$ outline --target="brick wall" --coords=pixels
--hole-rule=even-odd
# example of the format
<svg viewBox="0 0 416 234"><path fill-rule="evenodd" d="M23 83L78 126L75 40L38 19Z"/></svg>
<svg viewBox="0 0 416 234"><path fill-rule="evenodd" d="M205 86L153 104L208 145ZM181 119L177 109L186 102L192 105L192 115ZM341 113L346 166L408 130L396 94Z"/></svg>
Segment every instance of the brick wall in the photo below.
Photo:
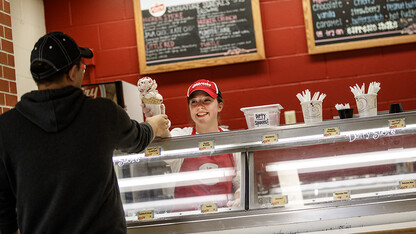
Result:
<svg viewBox="0 0 416 234"><path fill-rule="evenodd" d="M17 102L17 97L16 78L14 64L14 56L13 43L12 30L10 10L10 2L5 0L0 0L0 114L5 112L9 110L14 107Z"/></svg>
<svg viewBox="0 0 416 234"><path fill-rule="evenodd" d="M303 122L301 107L295 95L308 88L312 92L320 91L327 94L323 106L323 118L326 120L338 115L334 104L341 103L348 103L357 110L354 98L348 86L365 83L367 87L370 82L377 81L381 83L381 89L378 95L378 111L387 111L391 103L400 102L406 111L416 109L416 43L412 43L314 55L308 54L307 48L302 1L298 0L259 0L260 4L266 59L261 61L187 70L155 74L150 75L157 81L159 92L163 95L167 113L172 122L172 127L183 127L190 124L187 115L186 91L189 85L198 79L205 78L215 81L221 89L225 102L225 106L221 114L222 124L227 125L233 130L247 127L244 116L239 108L279 103L287 110L296 110L297 122ZM86 77L85 82L106 82L116 80L122 80L135 84L140 76L139 71L133 4L133 0L67 0L63 1L51 0L44 0L46 31L61 30L74 37L79 44L94 49L95 65L94 69L96 76L93 80Z"/></svg>

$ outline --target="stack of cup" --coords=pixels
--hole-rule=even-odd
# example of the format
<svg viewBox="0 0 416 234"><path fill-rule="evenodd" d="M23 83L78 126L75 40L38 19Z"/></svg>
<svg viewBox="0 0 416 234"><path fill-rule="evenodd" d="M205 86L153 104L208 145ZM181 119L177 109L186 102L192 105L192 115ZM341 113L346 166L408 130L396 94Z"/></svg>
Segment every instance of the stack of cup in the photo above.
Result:
<svg viewBox="0 0 416 234"><path fill-rule="evenodd" d="M371 82L369 86L368 91L369 92L365 93L365 84L363 84L360 88L357 83L355 87L350 87L351 91L354 95L356 100L359 117L365 117L376 116L377 114L377 94L380 89L380 83L376 82Z"/></svg>
<svg viewBox="0 0 416 234"><path fill-rule="evenodd" d="M355 96L359 117L363 117L376 116L377 114L377 94L361 94L363 95L359 95Z"/></svg>
<svg viewBox="0 0 416 234"><path fill-rule="evenodd" d="M312 101L308 101L301 103L302 110L305 123L310 123L321 122L322 120L322 101L316 101L310 100Z"/></svg>
<svg viewBox="0 0 416 234"><path fill-rule="evenodd" d="M315 92L312 98L309 90L308 89L296 95L300 101L300 102L302 109L304 120L306 124L320 122L322 121L322 106L323 100L326 96L326 94L320 94L320 92Z"/></svg>

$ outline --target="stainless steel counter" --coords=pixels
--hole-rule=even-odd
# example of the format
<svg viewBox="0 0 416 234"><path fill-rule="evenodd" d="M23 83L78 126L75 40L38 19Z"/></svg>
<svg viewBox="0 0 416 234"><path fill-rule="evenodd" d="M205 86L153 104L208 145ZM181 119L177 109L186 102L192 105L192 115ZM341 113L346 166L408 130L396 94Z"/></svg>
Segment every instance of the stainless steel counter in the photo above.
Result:
<svg viewBox="0 0 416 234"><path fill-rule="evenodd" d="M389 221L382 218L374 219L370 217L384 216L396 223L401 222L416 221L411 214L416 208L416 190L413 186L416 179L416 175L414 171L416 158L416 111L393 114L386 114L373 117L332 120L314 124L299 124L274 127L158 139L149 146L150 149L159 149L159 154L148 157L145 153L125 155L117 153L113 159L121 184L128 179L136 179L136 186L121 190L125 198L125 207L128 221L129 233L157 232L164 233L179 233L219 231L229 232L247 228L252 231L261 230L276 230L280 228L284 232L317 231L340 227L351 228L367 225L378 225ZM159 167L164 162L175 159L201 157L228 154L242 154L237 173L241 178L240 186L242 197L241 205L237 207L220 206L216 212L203 213L199 210L187 210L178 212L171 208L178 202L167 190L175 189L175 181L166 182L181 173L169 173L169 167ZM141 197L135 192L154 191L159 190L159 199L136 200L127 198L132 196ZM152 219L138 220L137 210L150 210L156 214ZM136 174L143 163L153 174ZM209 142L214 149L200 150L200 142ZM142 184L157 177L160 187L150 183ZM159 165L156 171L152 165ZM128 211L133 203L135 208ZM346 222L354 218L359 220ZM411 188L404 188L408 183ZM165 203L170 205L160 208ZM403 127L397 124L406 123ZM271 139L270 143L264 139Z"/></svg>

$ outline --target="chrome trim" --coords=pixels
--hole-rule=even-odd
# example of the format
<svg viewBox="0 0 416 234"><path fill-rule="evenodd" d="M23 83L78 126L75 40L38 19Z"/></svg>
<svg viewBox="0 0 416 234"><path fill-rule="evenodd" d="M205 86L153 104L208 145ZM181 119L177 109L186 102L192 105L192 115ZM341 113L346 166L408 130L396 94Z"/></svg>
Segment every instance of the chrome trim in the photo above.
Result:
<svg viewBox="0 0 416 234"><path fill-rule="evenodd" d="M410 212L416 210L416 195L415 195L404 196L397 200L398 197L367 200L362 203L351 204L353 202L337 202L332 204L309 206L301 210L293 210L281 208L274 208L257 210L232 212L213 214L208 214L201 216L185 217L168 220L158 221L154 221L147 223L141 223L138 227L133 222L128 225L128 234L149 233L192 233L205 231L215 231L237 229L247 227L259 227L322 221L329 220L339 220L339 223L345 224L344 218L361 217L386 214ZM403 221L415 221L414 217L403 217Z"/></svg>
<svg viewBox="0 0 416 234"><path fill-rule="evenodd" d="M388 114L371 117L331 120L324 121L320 123L308 124L303 123L291 125L287 125L275 127L228 131L217 133L199 134L197 135L155 139L148 147L162 147L162 154L159 156L145 157L144 153L124 155L118 151L113 158L115 164L127 158L134 158L138 160L161 160L181 158L186 158L230 153L262 150L293 147L340 142L345 142L350 141L350 136L343 134L347 131L352 134L355 131L362 131L363 127L367 130L382 130L389 131L388 120L394 119L405 118L407 127L394 130L395 135L402 135L416 133L416 111L411 111L393 114ZM323 130L330 127L339 127L341 134L340 136L323 137ZM262 144L261 140L262 136L269 134L278 134L278 143ZM200 151L198 147L199 143L206 141L215 141L215 149L211 150Z"/></svg>

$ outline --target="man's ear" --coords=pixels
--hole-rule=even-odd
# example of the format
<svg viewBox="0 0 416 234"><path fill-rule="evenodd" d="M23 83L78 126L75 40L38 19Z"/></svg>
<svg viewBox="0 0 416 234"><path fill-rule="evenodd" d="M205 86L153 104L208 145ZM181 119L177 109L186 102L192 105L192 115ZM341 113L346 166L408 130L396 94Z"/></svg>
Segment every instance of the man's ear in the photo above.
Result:
<svg viewBox="0 0 416 234"><path fill-rule="evenodd" d="M76 65L73 65L69 71L68 73L68 77L66 77L72 81L76 80L75 79L75 74L77 67L76 69Z"/></svg>

